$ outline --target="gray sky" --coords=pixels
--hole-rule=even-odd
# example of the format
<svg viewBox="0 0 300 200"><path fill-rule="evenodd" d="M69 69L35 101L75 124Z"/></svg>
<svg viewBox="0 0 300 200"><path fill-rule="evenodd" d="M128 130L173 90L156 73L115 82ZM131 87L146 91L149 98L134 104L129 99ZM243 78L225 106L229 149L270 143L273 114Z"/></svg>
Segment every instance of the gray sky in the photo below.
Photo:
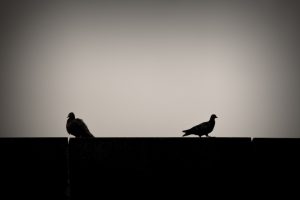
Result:
<svg viewBox="0 0 300 200"><path fill-rule="evenodd" d="M1 137L63 137L68 135L65 129L66 117L71 111L84 120L95 137L180 137L183 130L208 120L213 113L218 116L215 129L211 135L222 137L299 137L300 95L299 27L300 7L297 1L228 1L133 1L85 1L77 3L60 2L21 1L14 4L9 1L1 6L1 72L1 102Z"/></svg>

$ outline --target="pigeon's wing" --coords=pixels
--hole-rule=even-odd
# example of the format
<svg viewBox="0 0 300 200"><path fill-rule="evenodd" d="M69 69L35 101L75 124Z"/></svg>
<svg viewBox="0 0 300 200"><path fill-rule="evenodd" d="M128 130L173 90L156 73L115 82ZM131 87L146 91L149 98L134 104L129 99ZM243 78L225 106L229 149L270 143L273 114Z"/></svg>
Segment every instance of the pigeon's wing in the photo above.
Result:
<svg viewBox="0 0 300 200"><path fill-rule="evenodd" d="M193 132L197 130L198 130L197 126L195 126L187 130L184 131L188 132Z"/></svg>
<svg viewBox="0 0 300 200"><path fill-rule="evenodd" d="M205 130L208 125L207 122L204 122L200 124L195 126L188 130L189 131L194 132L198 132L204 130Z"/></svg>
<svg viewBox="0 0 300 200"><path fill-rule="evenodd" d="M197 128L197 129L201 130L199 129L203 130L206 130L208 128L209 124L208 122L204 122L196 126Z"/></svg>
<svg viewBox="0 0 300 200"><path fill-rule="evenodd" d="M87 126L82 119L79 119L77 118L74 124L76 124L76 125L82 134L83 137L93 137L93 136L90 132Z"/></svg>
<svg viewBox="0 0 300 200"><path fill-rule="evenodd" d="M198 134L202 132L203 130L202 129L206 126L205 123L201 123L201 124L195 126L187 130L182 131L189 134Z"/></svg>
<svg viewBox="0 0 300 200"><path fill-rule="evenodd" d="M188 130L188 133L192 134L201 135L205 135L207 131L208 125L208 123L206 122L204 122L200 124L196 126L195 126Z"/></svg>

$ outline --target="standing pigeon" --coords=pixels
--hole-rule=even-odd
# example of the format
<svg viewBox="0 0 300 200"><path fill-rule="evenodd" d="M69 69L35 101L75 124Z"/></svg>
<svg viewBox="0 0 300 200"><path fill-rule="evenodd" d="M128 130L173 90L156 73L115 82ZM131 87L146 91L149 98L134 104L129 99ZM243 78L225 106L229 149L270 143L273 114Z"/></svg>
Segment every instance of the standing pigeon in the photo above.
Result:
<svg viewBox="0 0 300 200"><path fill-rule="evenodd" d="M84 123L82 119L76 118L75 119L75 115L72 111L70 114L69 112L68 119L66 124L66 128L68 133L75 136L76 137L86 137L84 138L90 137L94 137L90 132L88 128L85 123Z"/></svg>
<svg viewBox="0 0 300 200"><path fill-rule="evenodd" d="M204 135L207 135L205 136L209 137L208 134L212 132L214 128L215 124L215 118L217 118L218 117L214 114L212 114L209 121L205 122L202 123L196 126L195 126L190 129L182 131L185 133L183 136L186 136L194 134L194 135L198 135L200 137Z"/></svg>

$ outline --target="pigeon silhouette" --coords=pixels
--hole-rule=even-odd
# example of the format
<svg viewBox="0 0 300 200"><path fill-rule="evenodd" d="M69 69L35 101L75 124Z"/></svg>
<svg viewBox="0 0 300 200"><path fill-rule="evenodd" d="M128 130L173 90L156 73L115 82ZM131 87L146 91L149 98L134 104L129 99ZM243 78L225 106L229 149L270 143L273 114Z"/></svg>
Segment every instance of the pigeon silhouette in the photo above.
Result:
<svg viewBox="0 0 300 200"><path fill-rule="evenodd" d="M72 135L76 137L84 138L93 137L94 137L90 131L89 130L87 126L83 121L82 119L76 118L75 119L75 115L72 111L70 114L69 112L68 119L66 125L67 132Z"/></svg>
<svg viewBox="0 0 300 200"><path fill-rule="evenodd" d="M200 137L204 135L207 137L209 137L208 134L212 132L214 128L215 124L215 118L217 118L218 117L214 114L212 114L209 121L205 122L202 123L198 125L191 128L192 129L185 130L182 132L186 133L182 136L194 135L198 135Z"/></svg>

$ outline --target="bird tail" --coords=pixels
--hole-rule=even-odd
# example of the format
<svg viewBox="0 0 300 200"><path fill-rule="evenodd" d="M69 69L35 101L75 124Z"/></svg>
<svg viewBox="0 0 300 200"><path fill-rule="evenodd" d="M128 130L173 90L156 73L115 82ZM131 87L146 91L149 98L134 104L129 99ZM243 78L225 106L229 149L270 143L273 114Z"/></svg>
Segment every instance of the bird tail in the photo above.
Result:
<svg viewBox="0 0 300 200"><path fill-rule="evenodd" d="M191 134L187 133L187 130L183 130L185 131L181 131L185 133L183 136L183 137L186 136L190 135Z"/></svg>

